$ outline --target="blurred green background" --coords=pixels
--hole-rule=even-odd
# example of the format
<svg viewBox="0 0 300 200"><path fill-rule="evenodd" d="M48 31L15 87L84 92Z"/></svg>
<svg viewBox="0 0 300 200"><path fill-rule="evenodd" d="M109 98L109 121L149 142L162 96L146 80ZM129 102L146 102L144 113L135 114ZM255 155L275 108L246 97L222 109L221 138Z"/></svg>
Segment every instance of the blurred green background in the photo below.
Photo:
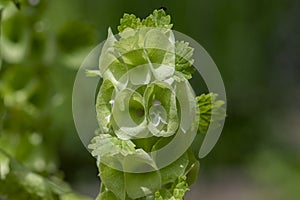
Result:
<svg viewBox="0 0 300 200"><path fill-rule="evenodd" d="M233 200L279 200L283 199L294 200L300 199L300 30L299 22L300 16L300 1L296 0L210 0L167 0L156 1L144 0L63 0L20 0L21 9L19 11L11 0L2 0L1 43L0 88L0 149L12 156L28 169L46 178L59 177L69 183L76 192L86 196L95 197L99 189L99 181L95 161L82 144L76 132L72 118L71 99L73 84L77 70L85 57L91 49L106 38L107 30L110 26L114 33L121 17L125 13L133 13L141 18L145 17L155 9L165 6L172 19L174 29L188 35L198 41L210 54L219 68L226 86L228 105L228 115L222 136L213 151L205 158L201 160L201 169L198 183L193 186L186 199ZM0 155L0 200L1 198L1 181L7 174L6 160Z"/></svg>

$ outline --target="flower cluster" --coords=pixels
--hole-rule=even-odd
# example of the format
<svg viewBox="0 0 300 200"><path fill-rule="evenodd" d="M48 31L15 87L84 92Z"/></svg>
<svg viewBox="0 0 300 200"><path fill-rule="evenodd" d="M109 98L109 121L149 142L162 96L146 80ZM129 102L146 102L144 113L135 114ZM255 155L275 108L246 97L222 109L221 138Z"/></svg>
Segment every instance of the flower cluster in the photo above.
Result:
<svg viewBox="0 0 300 200"><path fill-rule="evenodd" d="M98 199L113 199L117 200L138 199L171 199L178 200L182 199L190 184L196 179L199 163L189 148L198 129L198 125L201 120L199 116L199 98L197 99L188 80L192 78L192 74L195 70L193 66L193 49L185 41L176 41L170 22L170 17L162 10L155 10L150 16L142 20L133 15L125 14L121 20L118 28L119 34L115 36L109 28L107 39L103 45L99 59L99 69L97 73L102 79L102 83L98 93L96 103L97 118L100 127L89 146L93 155L97 157L102 185ZM207 95L208 103L202 102L202 105L211 106L210 95Z"/></svg>

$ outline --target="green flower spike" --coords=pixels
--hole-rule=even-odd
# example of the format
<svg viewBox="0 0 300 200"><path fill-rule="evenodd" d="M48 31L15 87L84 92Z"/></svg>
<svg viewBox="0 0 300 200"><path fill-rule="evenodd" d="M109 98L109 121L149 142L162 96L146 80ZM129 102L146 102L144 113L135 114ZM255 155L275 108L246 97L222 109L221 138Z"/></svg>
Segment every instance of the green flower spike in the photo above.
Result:
<svg viewBox="0 0 300 200"><path fill-rule="evenodd" d="M224 102L216 100L216 95L210 94L196 97L188 80L192 78L192 74L195 70L193 66L193 48L186 42L176 40L172 31L171 17L162 10L155 10L152 14L142 20L131 14L124 14L118 27L119 34L115 37L110 28L108 32L108 37L102 48L99 60L99 71L89 71L88 75L99 75L103 80L96 99L96 109L99 128L89 147L96 158L102 182L98 200L182 200L189 187L196 179L199 168L199 163L191 149L186 147L193 136L193 132L205 133L212 119L216 120L226 117L221 108ZM164 166L159 163L161 150L167 147L172 147L172 140L180 140L174 148L185 150L171 162ZM174 152L169 152L168 156Z"/></svg>

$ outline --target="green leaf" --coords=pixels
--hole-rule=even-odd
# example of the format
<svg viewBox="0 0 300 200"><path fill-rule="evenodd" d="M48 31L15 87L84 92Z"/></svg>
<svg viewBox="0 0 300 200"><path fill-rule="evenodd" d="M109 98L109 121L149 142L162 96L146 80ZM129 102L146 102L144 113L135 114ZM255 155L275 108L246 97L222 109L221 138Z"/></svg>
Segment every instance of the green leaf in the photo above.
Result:
<svg viewBox="0 0 300 200"><path fill-rule="evenodd" d="M147 196L152 194L161 188L161 177L159 172L157 171L153 171L155 172L141 173L125 173L126 190L129 197L133 199L135 199Z"/></svg>
<svg viewBox="0 0 300 200"><path fill-rule="evenodd" d="M176 62L175 60L176 66L176 71L181 72L183 75L184 73L185 78L190 79L192 78L192 75L196 69L192 66L194 61L192 57L193 57L193 53L194 49L193 48L189 46L189 43L182 41L176 41L175 46Z"/></svg>
<svg viewBox="0 0 300 200"><path fill-rule="evenodd" d="M223 120L226 116L225 110L223 106L224 106L225 102L222 100L217 100L218 95L213 93L208 93L210 94L203 94L195 98L198 104L198 112L200 113L199 132L202 133L206 133L209 126L211 122L216 122L215 125L218 125L217 121Z"/></svg>
<svg viewBox="0 0 300 200"><path fill-rule="evenodd" d="M180 176L173 184L171 188L167 189L163 188L165 189L160 190L155 193L155 200L182 200L185 194L189 189L188 185L186 181L186 177L184 176Z"/></svg>
<svg viewBox="0 0 300 200"><path fill-rule="evenodd" d="M68 184L57 178L46 179L42 176L31 171L25 167L7 153L0 148L0 155L3 160L3 156L9 159L9 172L4 179L0 179L0 195L8 196L8 199L16 200L21 199L25 199L40 200L38 199L53 200L59 199L68 200L66 199L90 200L90 198L78 195L72 192L72 191Z"/></svg>
<svg viewBox="0 0 300 200"><path fill-rule="evenodd" d="M189 189L188 185L186 181L186 177L184 176L182 176L178 178L178 181L175 186L173 190L173 195L176 200L182 200L185 194Z"/></svg>
<svg viewBox="0 0 300 200"><path fill-rule="evenodd" d="M113 169L103 164L100 164L99 168L101 180L105 187L105 189L98 198L103 199L107 196L113 199L114 196L121 200L125 200L127 194L130 198L135 199L147 196L154 193L156 191L161 188L161 178L159 172L156 171L147 173L127 173ZM110 193L112 191L113 195Z"/></svg>
<svg viewBox="0 0 300 200"><path fill-rule="evenodd" d="M134 15L132 14L128 14L126 13L122 16L124 17L120 19L120 24L117 29L118 29L119 32L121 32L128 28L136 29L140 27L141 27L141 20Z"/></svg>
<svg viewBox="0 0 300 200"><path fill-rule="evenodd" d="M92 199L75 193L68 193L66 194L65 194L61 196L60 195L60 200L92 200ZM110 200L109 198L108 200Z"/></svg>
<svg viewBox="0 0 300 200"><path fill-rule="evenodd" d="M161 175L162 179L162 183L165 184L172 183L176 181L178 177L183 176L189 163L189 159L187 153L184 153L181 157L166 167L160 170Z"/></svg>
<svg viewBox="0 0 300 200"><path fill-rule="evenodd" d="M100 134L92 139L92 143L87 147L93 150L92 153L93 156L98 156L99 160L103 158L103 157L122 156L128 156L126 155L135 153L135 144L133 143L129 140L125 141L113 136L109 134Z"/></svg>
<svg viewBox="0 0 300 200"><path fill-rule="evenodd" d="M154 10L152 14L150 14L147 18L142 20L142 24L147 27L158 27L162 28L171 29L173 25L172 23L171 25L171 17L168 15L166 15L165 11L162 9L158 10Z"/></svg>
<svg viewBox="0 0 300 200"><path fill-rule="evenodd" d="M110 191L106 191L101 193L100 193L98 197L97 196L96 200L119 200L114 194L114 193Z"/></svg>
<svg viewBox="0 0 300 200"><path fill-rule="evenodd" d="M137 172L147 170L151 171L157 169L157 168L152 158L142 149L135 149L135 145L132 141L128 140L122 140L116 137L112 136L108 134L101 134L92 139L92 143L87 147L92 149L92 155L96 157L98 161L116 169L119 169L128 172Z"/></svg>
<svg viewBox="0 0 300 200"><path fill-rule="evenodd" d="M120 171L113 169L103 164L100 164L99 169L100 173L99 175L101 178L102 182L107 189L111 191L114 195L110 194L110 192L107 193L99 196L99 199L104 199L106 200L105 197L110 197L112 200L114 196L121 200L124 200L126 196L125 183L124 173Z"/></svg>
<svg viewBox="0 0 300 200"><path fill-rule="evenodd" d="M152 14L150 14L147 18L142 20L142 23L139 17L138 19L135 15L125 13L121 19L120 21L120 25L118 27L118 31L121 32L122 32L127 29L128 31L128 28L133 29L137 29L143 27L151 27L160 28L171 29L173 25L169 23L171 23L171 17L168 15L166 15L165 11L162 9L158 10L154 10Z"/></svg>
<svg viewBox="0 0 300 200"><path fill-rule="evenodd" d="M161 189L161 190L156 192L155 195L155 200L170 200L172 198L172 194L171 191L165 188Z"/></svg>
<svg viewBox="0 0 300 200"><path fill-rule="evenodd" d="M200 167L200 163L196 158L192 150L188 150L187 152L189 161L189 163L186 170L185 175L186 173L187 181L188 185L192 185L193 183L197 181L197 179Z"/></svg>

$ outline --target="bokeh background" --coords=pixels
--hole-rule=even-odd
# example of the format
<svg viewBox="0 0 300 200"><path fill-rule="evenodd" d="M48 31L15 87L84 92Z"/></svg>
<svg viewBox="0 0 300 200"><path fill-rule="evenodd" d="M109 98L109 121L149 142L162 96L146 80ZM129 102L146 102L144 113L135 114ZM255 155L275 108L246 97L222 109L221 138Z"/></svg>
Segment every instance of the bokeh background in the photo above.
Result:
<svg viewBox="0 0 300 200"><path fill-rule="evenodd" d="M133 13L141 18L145 17L155 9L164 6L172 17L174 29L188 35L198 41L210 54L219 68L226 86L228 105L227 119L221 138L214 149L206 158L202 159L199 179L187 196L187 200L283 200L300 200L300 28L299 24L300 14L300 1L296 0L187 0L183 1L175 0L126 0L27 0L19 1L22 9L18 10L12 1L5 0L0 3L2 8L1 37L0 92L0 149L8 153L25 166L43 177L57 176L69 183L77 193L94 198L98 193L100 182L97 176L95 161L79 140L72 118L71 99L73 84L77 70L84 58L92 48L105 39L109 26L116 33L116 28L123 13ZM0 158L0 179L3 174L4 160Z"/></svg>

